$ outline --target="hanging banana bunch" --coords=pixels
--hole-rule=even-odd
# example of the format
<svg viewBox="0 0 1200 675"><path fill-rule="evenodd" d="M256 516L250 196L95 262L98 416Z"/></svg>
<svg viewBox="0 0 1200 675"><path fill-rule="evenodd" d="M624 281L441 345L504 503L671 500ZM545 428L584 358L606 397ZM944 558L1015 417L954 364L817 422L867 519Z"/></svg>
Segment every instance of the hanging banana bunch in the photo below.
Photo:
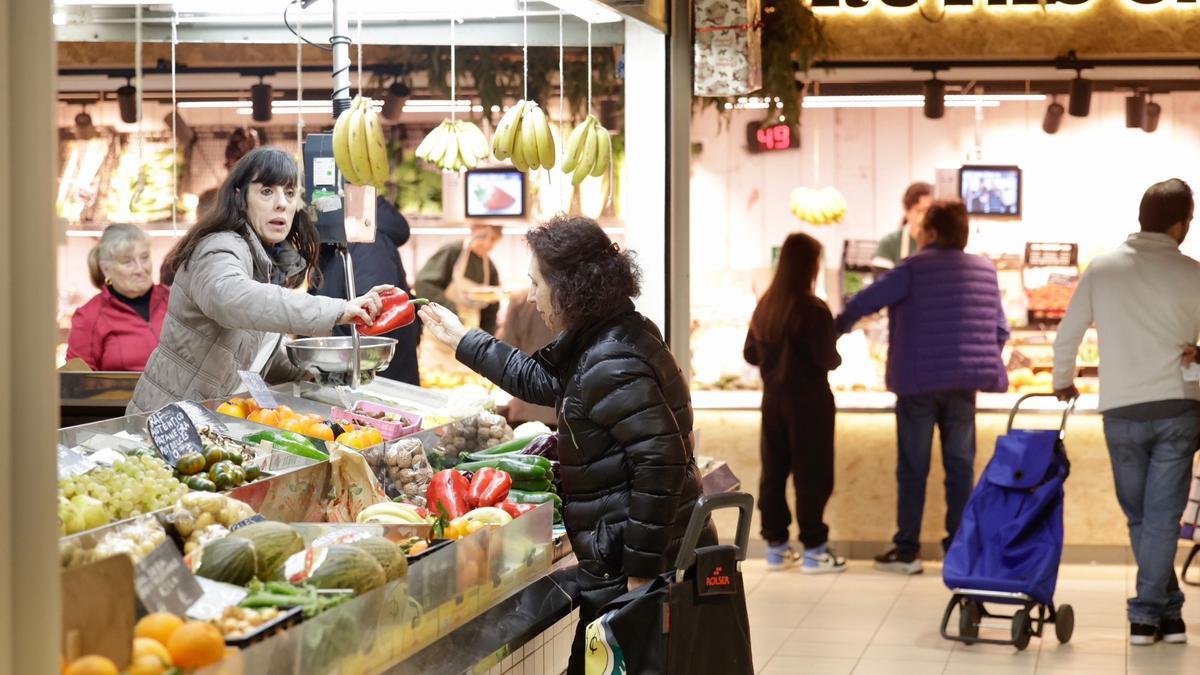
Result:
<svg viewBox="0 0 1200 675"><path fill-rule="evenodd" d="M477 125L469 121L446 119L422 140L415 153L417 157L446 171L460 171L474 168L479 162L489 156L490 148L487 138Z"/></svg>
<svg viewBox="0 0 1200 675"><path fill-rule="evenodd" d="M611 136L594 115L589 114L587 118L572 131L568 138L565 150L565 157L562 172L572 174L572 184L578 186L587 176L600 177L609 169L612 157Z"/></svg>
<svg viewBox="0 0 1200 675"><path fill-rule="evenodd" d="M555 144L546 115L536 102L521 100L504 114L496 128L492 144L493 154L497 160L511 159L514 167L523 172L535 170L540 168L551 169L556 163Z"/></svg>
<svg viewBox="0 0 1200 675"><path fill-rule="evenodd" d="M346 181L358 186L372 185L379 189L383 187L389 176L388 155L386 140L382 125L377 112L373 109L371 99L356 95L350 108L339 116L334 126L333 143L335 162Z"/></svg>

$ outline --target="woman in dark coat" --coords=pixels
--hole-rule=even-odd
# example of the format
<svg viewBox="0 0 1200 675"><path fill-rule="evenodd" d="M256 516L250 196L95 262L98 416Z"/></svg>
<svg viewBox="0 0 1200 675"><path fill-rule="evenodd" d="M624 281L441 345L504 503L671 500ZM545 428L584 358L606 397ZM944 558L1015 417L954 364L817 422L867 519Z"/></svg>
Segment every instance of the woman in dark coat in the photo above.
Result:
<svg viewBox="0 0 1200 675"><path fill-rule="evenodd" d="M478 329L467 331L453 313L435 304L422 309L420 314L433 335L456 350L457 359L524 402L555 406L559 419L558 444L564 503L564 522L578 561L581 613L569 671L582 673L583 629L607 602L646 583L672 566L694 506L702 492L700 475L693 456L693 416L687 383L656 326L634 309L632 298L639 294L640 273L630 252L622 252L591 219L563 216L531 230L526 239L532 250L530 300L559 337L531 357ZM704 543L716 541L710 530Z"/></svg>

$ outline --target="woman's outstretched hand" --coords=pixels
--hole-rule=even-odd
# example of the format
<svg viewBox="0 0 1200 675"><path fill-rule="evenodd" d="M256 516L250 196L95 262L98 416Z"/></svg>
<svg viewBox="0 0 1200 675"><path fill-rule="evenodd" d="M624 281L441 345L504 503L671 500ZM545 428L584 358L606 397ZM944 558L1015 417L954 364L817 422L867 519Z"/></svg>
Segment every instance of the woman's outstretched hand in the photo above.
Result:
<svg viewBox="0 0 1200 675"><path fill-rule="evenodd" d="M460 342L466 334L467 330L455 313L440 305L431 302L419 310L418 314L424 324L438 340L456 351Z"/></svg>

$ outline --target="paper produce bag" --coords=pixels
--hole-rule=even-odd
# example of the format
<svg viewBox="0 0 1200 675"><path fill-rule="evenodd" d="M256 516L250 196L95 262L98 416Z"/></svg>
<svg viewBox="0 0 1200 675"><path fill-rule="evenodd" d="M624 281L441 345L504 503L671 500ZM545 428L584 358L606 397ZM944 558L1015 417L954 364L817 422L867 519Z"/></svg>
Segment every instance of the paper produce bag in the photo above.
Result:
<svg viewBox="0 0 1200 675"><path fill-rule="evenodd" d="M717 97L745 95L762 88L762 66L761 43L762 37L761 0L695 0L694 13L694 95Z"/></svg>
<svg viewBox="0 0 1200 675"><path fill-rule="evenodd" d="M332 444L333 449L330 456L330 490L325 506L325 521L355 523L360 512L371 505L389 500L384 491L362 454L339 444Z"/></svg>

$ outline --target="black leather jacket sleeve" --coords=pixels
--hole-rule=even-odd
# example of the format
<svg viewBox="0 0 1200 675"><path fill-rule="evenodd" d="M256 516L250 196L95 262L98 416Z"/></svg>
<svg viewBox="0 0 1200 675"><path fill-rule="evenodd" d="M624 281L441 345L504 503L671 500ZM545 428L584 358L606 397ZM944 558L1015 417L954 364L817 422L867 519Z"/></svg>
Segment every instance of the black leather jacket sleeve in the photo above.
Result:
<svg viewBox="0 0 1200 675"><path fill-rule="evenodd" d="M457 347L456 357L460 362L494 383L513 396L528 403L547 406L555 406L561 393L561 386L557 376L535 358L526 355L516 348L479 329L471 329Z"/></svg>
<svg viewBox="0 0 1200 675"><path fill-rule="evenodd" d="M624 533L623 573L630 577L651 578L664 571L664 557L669 548L689 463L689 451L686 439L650 363L632 351L604 350L604 354L593 354L584 365L581 386L584 398L583 406L592 422L608 431L624 452L630 488L629 516Z"/></svg>

